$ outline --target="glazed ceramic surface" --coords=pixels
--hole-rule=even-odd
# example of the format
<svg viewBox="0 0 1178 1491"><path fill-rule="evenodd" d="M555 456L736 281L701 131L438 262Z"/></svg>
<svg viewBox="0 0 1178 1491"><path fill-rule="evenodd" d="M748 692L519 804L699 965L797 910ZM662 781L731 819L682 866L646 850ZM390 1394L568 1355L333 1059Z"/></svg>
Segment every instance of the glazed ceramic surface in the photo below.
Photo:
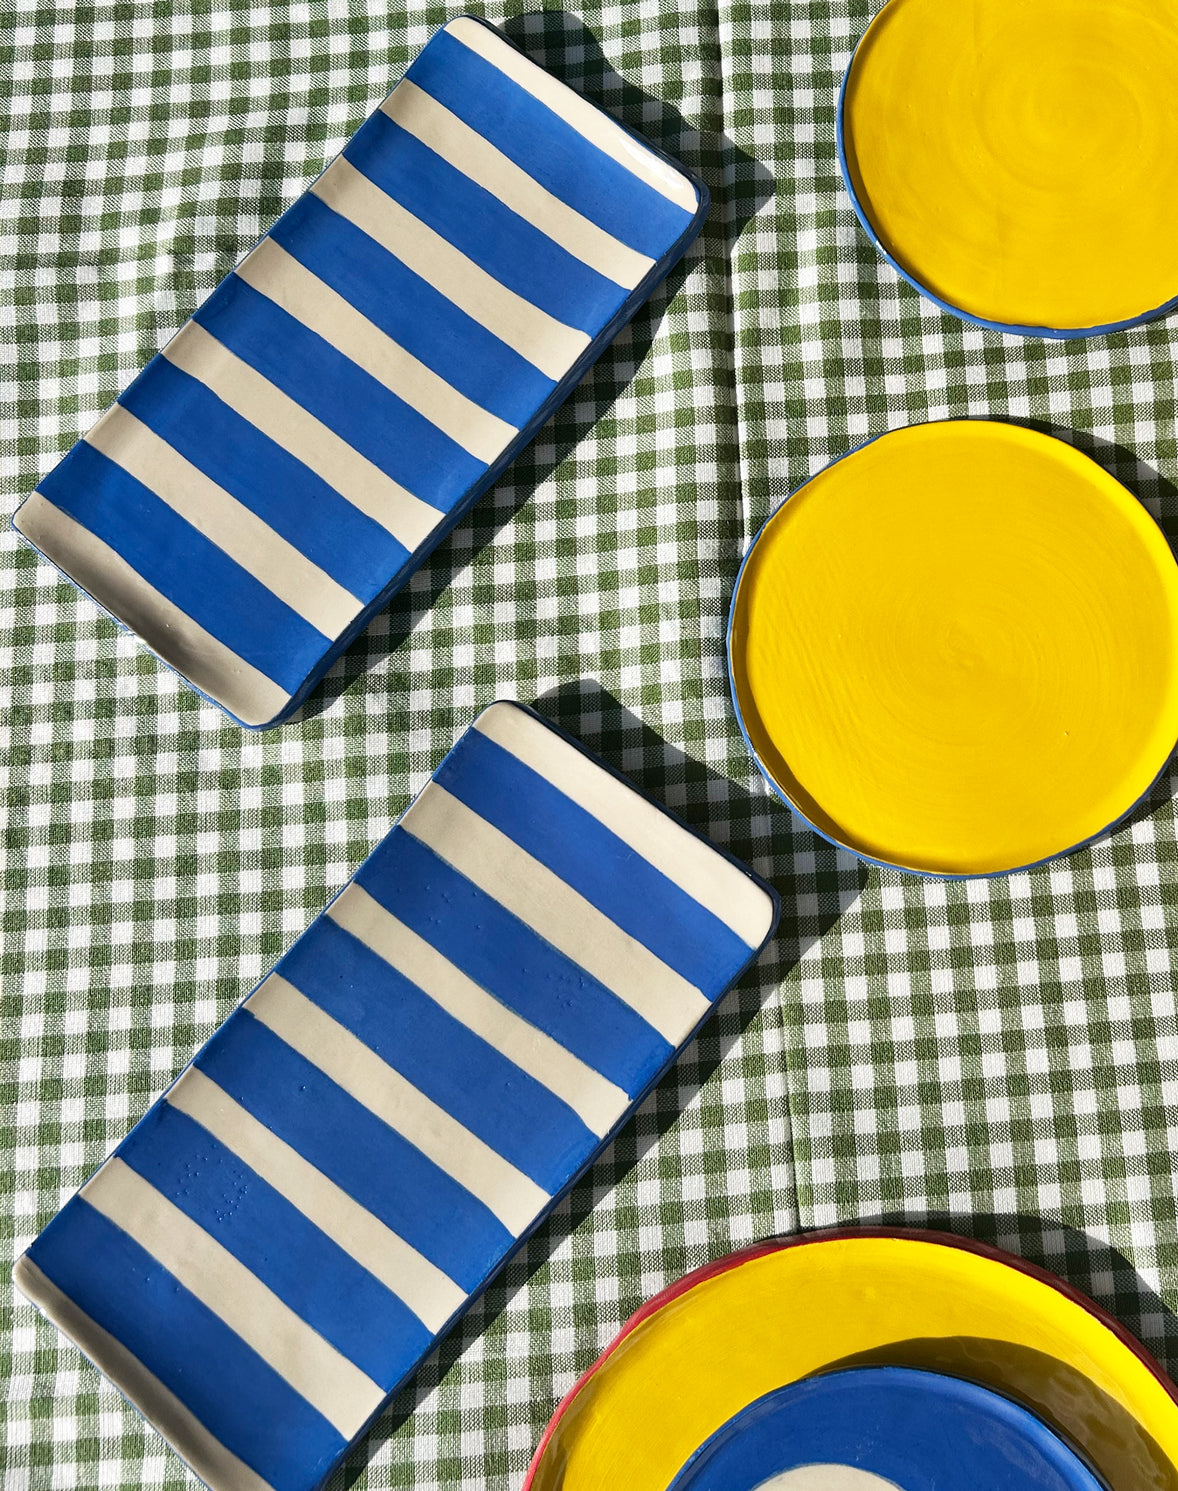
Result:
<svg viewBox="0 0 1178 1491"><path fill-rule="evenodd" d="M759 766L777 792L821 834L872 861L934 875L1005 873L1063 853L1108 828L1137 802L1162 770L1178 738L1178 568L1163 534L1141 504L1108 473L1064 442L1021 427L972 419L920 425L887 433L818 473L769 518L746 558L735 591L728 640L737 715Z"/></svg>
<svg viewBox="0 0 1178 1491"><path fill-rule="evenodd" d="M435 35L403 80L345 149L17 512L17 530L200 691L249 727L274 724L297 705L343 648L526 443L694 238L707 207L704 189L474 19L459 18Z"/></svg>
<svg viewBox="0 0 1178 1491"><path fill-rule="evenodd" d="M499 703L480 715L394 829L344 889L16 1265L15 1282L108 1375L216 1491L306 1491L321 1481L452 1320L614 1131L769 935L777 915L774 894L527 710Z"/></svg>
<svg viewBox="0 0 1178 1491"><path fill-rule="evenodd" d="M1075 1446L1113 1491L1178 1491L1178 1406L1174 1388L1140 1346L1109 1317L1058 1280L1005 1254L946 1235L875 1231L807 1236L765 1245L711 1265L668 1289L640 1310L560 1406L533 1460L524 1491L666 1491L689 1458L728 1421L768 1393L824 1370L887 1365L934 1371L976 1382L1017 1400Z"/></svg>
<svg viewBox="0 0 1178 1491"><path fill-rule="evenodd" d="M875 1367L830 1373L785 1386L750 1405L714 1434L675 1478L669 1491L950 1491L1106 1491L1079 1457L1035 1416L1006 1397L962 1379L899 1367Z"/></svg>
<svg viewBox="0 0 1178 1491"><path fill-rule="evenodd" d="M839 113L840 160L856 210L872 239L904 276L944 308L993 327L1042 335L1072 336L1129 325L1172 308L1178 292L1178 245L1172 206L1178 186L1178 116L1173 107L1173 80L1178 68L1178 6L1171 0L953 0L889 0L861 40L847 73Z"/></svg>

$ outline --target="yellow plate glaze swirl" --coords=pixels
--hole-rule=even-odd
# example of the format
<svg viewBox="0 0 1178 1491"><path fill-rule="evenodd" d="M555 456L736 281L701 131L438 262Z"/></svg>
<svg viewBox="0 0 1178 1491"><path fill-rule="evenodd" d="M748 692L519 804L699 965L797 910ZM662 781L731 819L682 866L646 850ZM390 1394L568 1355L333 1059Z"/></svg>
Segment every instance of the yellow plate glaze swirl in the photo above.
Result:
<svg viewBox="0 0 1178 1491"><path fill-rule="evenodd" d="M775 1388L828 1368L887 1363L947 1372L996 1389L1022 1402L1085 1453L1113 1491L1178 1491L1178 1408L1171 1383L1137 1343L1101 1311L1056 1279L992 1249L935 1234L869 1232L805 1237L735 1255L678 1283L642 1309L560 1406L533 1460L524 1491L664 1491L691 1453L734 1414Z"/></svg>
<svg viewBox="0 0 1178 1491"><path fill-rule="evenodd" d="M860 41L847 77L840 122L845 167L856 204L881 247L915 283L951 308L994 325L1064 332L1130 323L1166 307L1178 293L1178 5L1175 0L889 0Z"/></svg>
<svg viewBox="0 0 1178 1491"><path fill-rule="evenodd" d="M737 712L762 771L784 798L824 835L870 859L931 874L972 875L1010 871L1066 851L1104 830L1133 806L1163 767L1178 738L1178 568L1162 533L1139 502L1102 468L1061 441L1023 428L983 421L950 421L893 431L821 471L788 500L760 531L738 579L728 640Z"/></svg>

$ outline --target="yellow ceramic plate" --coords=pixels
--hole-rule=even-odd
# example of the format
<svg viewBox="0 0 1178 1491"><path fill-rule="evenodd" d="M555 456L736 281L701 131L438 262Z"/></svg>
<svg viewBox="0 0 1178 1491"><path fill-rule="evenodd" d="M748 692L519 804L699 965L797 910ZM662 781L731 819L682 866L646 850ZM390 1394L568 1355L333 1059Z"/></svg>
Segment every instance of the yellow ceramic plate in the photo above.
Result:
<svg viewBox="0 0 1178 1491"><path fill-rule="evenodd" d="M840 112L840 155L852 198L868 232L901 272L946 308L1006 329L1065 335L1124 326L1171 308L1178 291L1178 87L1178 0L889 0L861 40L848 72Z"/></svg>
<svg viewBox="0 0 1178 1491"><path fill-rule="evenodd" d="M1102 468L1063 442L1020 427L984 421L945 421L888 433L818 473L780 508L756 537L737 582L728 639L736 713L759 766L778 793L820 833L874 862L944 876L1000 873L1039 862L1088 841L1124 815L1150 787L1178 741L1178 568L1162 533L1139 502Z"/></svg>
<svg viewBox="0 0 1178 1491"><path fill-rule="evenodd" d="M868 1231L814 1235L764 1245L709 1266L666 1290L641 1309L560 1406L533 1460L524 1491L664 1491L689 1456L726 1421L763 1394L821 1370L867 1364L907 1365L961 1376L1018 1399L1086 1454L1113 1491L1178 1491L1178 1403L1173 1386L1140 1345L1105 1313L1057 1279L1006 1254L947 1235Z"/></svg>

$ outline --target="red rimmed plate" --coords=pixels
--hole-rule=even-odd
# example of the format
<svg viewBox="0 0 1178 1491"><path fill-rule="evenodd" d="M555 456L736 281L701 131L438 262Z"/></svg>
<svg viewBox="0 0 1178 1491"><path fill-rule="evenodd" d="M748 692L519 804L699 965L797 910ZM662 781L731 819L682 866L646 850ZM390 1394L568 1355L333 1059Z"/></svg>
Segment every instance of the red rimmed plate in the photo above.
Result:
<svg viewBox="0 0 1178 1491"><path fill-rule="evenodd" d="M1178 1491L1178 1392L1146 1350L1108 1314L1060 1279L1007 1253L947 1234L862 1229L806 1235L767 1243L709 1265L671 1286L641 1308L560 1405L532 1461L524 1491L605 1491L624 1483L628 1491L665 1491L689 1456L735 1414L777 1387L838 1366L895 1365L945 1372L992 1388L1022 1403L1083 1452L1114 1491Z"/></svg>

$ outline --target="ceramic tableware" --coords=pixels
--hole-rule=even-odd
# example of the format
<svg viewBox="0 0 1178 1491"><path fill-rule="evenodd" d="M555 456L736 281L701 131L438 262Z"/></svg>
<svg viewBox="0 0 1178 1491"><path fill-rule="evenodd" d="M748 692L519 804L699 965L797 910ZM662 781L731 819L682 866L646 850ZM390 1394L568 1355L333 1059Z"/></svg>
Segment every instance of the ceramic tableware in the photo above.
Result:
<svg viewBox="0 0 1178 1491"><path fill-rule="evenodd" d="M964 1378L1019 1402L1072 1445L1112 1491L1178 1491L1178 1393L1154 1360L1116 1321L1065 1283L1020 1259L974 1242L945 1234L863 1229L805 1235L764 1244L710 1264L658 1294L637 1312L559 1406L532 1461L524 1491L666 1491L693 1454L736 1415L769 1393L817 1373L858 1367L901 1366Z"/></svg>
<svg viewBox="0 0 1178 1491"><path fill-rule="evenodd" d="M703 185L528 60L489 25L460 17L445 25L343 151L17 511L16 530L191 684L245 726L274 725L294 709L340 653L531 438L698 234L708 202Z"/></svg>
<svg viewBox="0 0 1178 1491"><path fill-rule="evenodd" d="M606 1142L768 937L777 916L774 893L527 710L502 702L482 712L384 842L15 1266L15 1282L119 1387L215 1491L310 1491L326 1477L453 1320Z"/></svg>
<svg viewBox="0 0 1178 1491"><path fill-rule="evenodd" d="M889 0L865 32L848 67L838 107L838 156L855 211L872 241L893 267L942 309L997 330L1064 339L1125 328L1173 309L1178 293L1178 245L1172 206L1178 187L1178 118L1173 107L1173 81L1178 69L1178 7L1156 0L952 0Z"/></svg>
<svg viewBox="0 0 1178 1491"><path fill-rule="evenodd" d="M737 717L757 764L774 790L816 831L871 862L944 877L1003 873L1060 855L1108 829L1140 800L1166 765L1178 736L1178 567L1162 532L1141 503L1100 466L1061 440L1021 427L982 419L916 425L886 433L819 472L776 511L753 542L737 579L727 641Z"/></svg>

